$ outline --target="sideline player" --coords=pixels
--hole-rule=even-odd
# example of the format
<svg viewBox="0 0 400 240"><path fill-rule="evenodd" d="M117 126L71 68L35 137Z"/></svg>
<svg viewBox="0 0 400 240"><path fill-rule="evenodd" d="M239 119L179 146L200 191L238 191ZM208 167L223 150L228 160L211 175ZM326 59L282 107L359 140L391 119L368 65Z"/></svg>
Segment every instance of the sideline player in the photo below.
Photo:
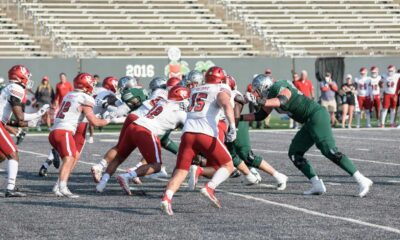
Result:
<svg viewBox="0 0 400 240"><path fill-rule="evenodd" d="M67 186L67 183L70 175L79 158L79 153L77 149L77 143L74 138L78 125L86 118L91 125L98 126L106 126L111 120L100 119L95 116L93 109L95 102L91 95L93 92L95 82L93 76L87 73L80 73L75 78L73 82L75 90L68 93L64 98L55 119L53 128L49 135L49 141L53 148L56 149L63 161L59 174L59 177L53 189L54 195L61 197L76 198L80 196L71 193Z"/></svg>
<svg viewBox="0 0 400 240"><path fill-rule="evenodd" d="M206 183L205 187L200 190L201 194L211 201L214 207L220 208L221 204L215 195L215 189L223 182L228 179L234 168L231 156L223 143L218 139L218 124L220 117L219 113L223 110L229 124L229 129L226 137L228 142L234 141L236 137L236 130L233 110L230 99L231 97L231 91L226 84L222 84L225 80L226 76L225 72L222 68L214 66L209 69L205 75L205 85L199 86L192 89L191 94L191 98L186 121L184 127L178 154L176 167L172 177L168 183L163 197L161 203L161 210L168 215L173 215L172 206L172 200L174 193L178 190L188 174L193 159L197 154L202 153L215 168L217 170L210 181Z"/></svg>
<svg viewBox="0 0 400 240"><path fill-rule="evenodd" d="M38 112L29 114L23 111L23 105L22 101L25 96L25 89L30 87L34 84L30 79L31 75L29 70L22 65L15 65L8 71L9 84L2 89L0 96L0 116L1 120L0 125L0 154L2 159L8 158L8 164L7 168L8 176L7 185L5 193L5 197L25 197L26 195L15 188L16 181L19 163L19 156L17 148L12 139L5 126L10 120L12 114L14 114L16 118L16 122L18 126L24 127L28 125L28 121L37 121L46 113L49 108L49 105L44 105Z"/></svg>
<svg viewBox="0 0 400 240"><path fill-rule="evenodd" d="M392 127L396 127L395 124L395 120L398 94L400 90L400 84L399 77L400 79L400 74L396 73L396 69L395 66L391 65L387 67L388 71L386 77L384 77L383 82L383 91L384 95L383 100L383 107L381 117L381 127L384 128L385 126L386 117L388 112L388 109L390 109L390 126Z"/></svg>
<svg viewBox="0 0 400 240"><path fill-rule="evenodd" d="M370 70L371 72L371 78L370 76L371 82L371 94L372 106L374 107L375 111L375 116L378 122L378 125L380 125L381 101L381 92L382 78L380 74L379 76L379 68L375 66L372 66Z"/></svg>
<svg viewBox="0 0 400 240"><path fill-rule="evenodd" d="M322 154L349 174L354 177L360 187L358 196L363 197L368 193L373 182L361 174L356 168L351 160L337 149L330 124L330 118L328 112L318 104L304 96L290 81L282 80L273 83L272 79L260 73L253 80L252 85L258 98L257 103L262 106L259 112L252 114L246 114L241 116L241 120L251 121L264 119L274 109L281 113L286 112L292 118L303 125L297 133L290 144L288 154L290 159L294 164L312 183L312 188L304 193L306 195L317 195L325 193L326 189L322 180L317 175L311 164L303 155L315 144Z"/></svg>
<svg viewBox="0 0 400 240"><path fill-rule="evenodd" d="M371 97L371 79L368 75L367 76L368 72L367 68L363 67L360 70L360 76L354 79L357 87L357 98L359 106L360 112L357 112L356 117L357 123L356 127L360 129L360 123L362 111L364 111L366 116L366 127L369 128L371 127L370 118L372 100Z"/></svg>

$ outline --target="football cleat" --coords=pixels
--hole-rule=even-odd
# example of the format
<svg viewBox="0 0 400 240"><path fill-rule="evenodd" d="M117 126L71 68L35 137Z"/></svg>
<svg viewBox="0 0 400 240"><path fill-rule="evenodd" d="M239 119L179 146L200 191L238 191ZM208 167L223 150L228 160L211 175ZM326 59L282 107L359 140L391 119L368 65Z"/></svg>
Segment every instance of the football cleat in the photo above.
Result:
<svg viewBox="0 0 400 240"><path fill-rule="evenodd" d="M72 193L68 188L68 187L61 188L59 187L55 194L59 197L65 197L73 199L78 198L79 198L79 196Z"/></svg>
<svg viewBox="0 0 400 240"><path fill-rule="evenodd" d="M6 189L5 193L5 197L7 198L12 197L26 197L27 195L21 192L17 189L12 190Z"/></svg>
<svg viewBox="0 0 400 240"><path fill-rule="evenodd" d="M241 172L235 168L233 172L231 173L230 178L236 178L241 176Z"/></svg>
<svg viewBox="0 0 400 240"><path fill-rule="evenodd" d="M53 162L54 167L57 169L60 167L61 160L60 156L56 150L54 149L52 149L52 153L54 157Z"/></svg>
<svg viewBox="0 0 400 240"><path fill-rule="evenodd" d="M245 176L246 181L246 185L249 186L257 184L260 182L255 175L251 172L249 174Z"/></svg>
<svg viewBox="0 0 400 240"><path fill-rule="evenodd" d="M137 185L143 184L142 183L139 177L134 177L136 178L132 178L131 181L133 183Z"/></svg>
<svg viewBox="0 0 400 240"><path fill-rule="evenodd" d="M99 183L102 177L102 167L98 166L99 165L95 165L91 167L91 172L93 179L95 183Z"/></svg>
<svg viewBox="0 0 400 240"><path fill-rule="evenodd" d="M190 168L189 175L188 183L188 187L190 191L194 191L196 187L198 180L199 177L202 171L201 167L196 165L192 165Z"/></svg>
<svg viewBox="0 0 400 240"><path fill-rule="evenodd" d="M286 175L279 173L277 173L276 179L277 183L277 187L276 189L280 191L282 191L286 189L288 178Z"/></svg>
<svg viewBox="0 0 400 240"><path fill-rule="evenodd" d="M221 204L219 200L216 198L215 194L215 190L214 190L209 187L208 188L208 183L207 183L204 188L203 187L200 191L201 194L211 201L212 205L217 208L221 208Z"/></svg>
<svg viewBox="0 0 400 240"><path fill-rule="evenodd" d="M366 195L370 190L370 189L373 184L373 182L369 179L365 177L364 178L364 179L359 182L359 192L358 196L362 198L366 196Z"/></svg>
<svg viewBox="0 0 400 240"><path fill-rule="evenodd" d="M89 143L93 143L94 141L93 137L89 137L88 142Z"/></svg>
<svg viewBox="0 0 400 240"><path fill-rule="evenodd" d="M325 193L326 192L326 188L322 180L323 179L318 179L320 180L316 180L315 184L314 182L311 189L302 193L305 195L320 195Z"/></svg>
<svg viewBox="0 0 400 240"><path fill-rule="evenodd" d="M171 200L165 197L164 196L163 200L162 200L160 205L161 209L162 212L170 216L171 216L175 213L173 213Z"/></svg>
<svg viewBox="0 0 400 240"><path fill-rule="evenodd" d="M48 168L46 168L42 165L39 171L39 174L37 174L41 177L47 177L48 170L46 169Z"/></svg>
<svg viewBox="0 0 400 240"><path fill-rule="evenodd" d="M107 184L107 182L105 181L100 181L96 186L96 192L101 193L103 192Z"/></svg>
<svg viewBox="0 0 400 240"><path fill-rule="evenodd" d="M130 191L129 182L129 178L125 176L123 175L125 174L122 174L116 177L116 178L118 182L127 195L132 195L132 192Z"/></svg>
<svg viewBox="0 0 400 240"><path fill-rule="evenodd" d="M16 145L18 145L22 143L25 137L26 133L26 131L22 129L17 129L19 130L16 136L17 142L16 140Z"/></svg>

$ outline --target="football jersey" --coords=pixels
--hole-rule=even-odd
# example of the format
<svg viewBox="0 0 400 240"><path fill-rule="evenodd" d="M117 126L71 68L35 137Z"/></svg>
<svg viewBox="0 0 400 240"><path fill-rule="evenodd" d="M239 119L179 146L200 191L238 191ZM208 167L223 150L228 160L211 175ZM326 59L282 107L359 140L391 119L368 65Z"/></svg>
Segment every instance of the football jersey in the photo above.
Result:
<svg viewBox="0 0 400 240"><path fill-rule="evenodd" d="M160 100L164 100L168 99L168 91L164 89L155 89L157 90L153 91L149 99L143 102L141 106L136 110L133 112L132 113L140 117L145 116L151 108L152 109Z"/></svg>
<svg viewBox="0 0 400 240"><path fill-rule="evenodd" d="M400 74L394 74L391 76L386 76L383 80L383 92L387 94L396 94L396 91L398 87L399 77L400 79Z"/></svg>
<svg viewBox="0 0 400 240"><path fill-rule="evenodd" d="M187 113L180 103L175 101L167 100L161 100L144 116L140 117L133 122L144 127L149 130L153 133L158 136L162 136L168 131L172 130L178 127L178 125L185 123Z"/></svg>
<svg viewBox="0 0 400 240"><path fill-rule="evenodd" d="M231 90L227 85L223 84L206 84L201 86L196 87L191 90L190 104L188 108L188 115L183 130L185 132L202 133L214 137L218 137L218 122L220 119L220 113L222 109L217 102L217 97L220 92L227 92L231 97Z"/></svg>
<svg viewBox="0 0 400 240"><path fill-rule="evenodd" d="M20 85L15 83L11 83L2 89L2 90L0 94L0 115L1 121L5 124L9 121L12 115L12 107L9 101L10 101L11 97L13 96L17 98L22 102L25 96L25 89Z"/></svg>
<svg viewBox="0 0 400 240"><path fill-rule="evenodd" d="M371 78L369 77L357 77L359 78L355 78L355 82L357 86L357 95L365 97L366 96L370 96Z"/></svg>
<svg viewBox="0 0 400 240"><path fill-rule="evenodd" d="M380 76L378 76L374 78L372 77L370 77L371 81L371 85L372 93L373 96L378 95L380 95L380 88L379 84L382 79L382 77Z"/></svg>
<svg viewBox="0 0 400 240"><path fill-rule="evenodd" d="M64 97L59 110L55 117L54 124L52 130L59 129L67 130L71 131L75 133L78 124L84 121L85 117L84 112L83 114L81 106L86 106L93 107L95 104L93 97L85 93L77 91L71 91Z"/></svg>

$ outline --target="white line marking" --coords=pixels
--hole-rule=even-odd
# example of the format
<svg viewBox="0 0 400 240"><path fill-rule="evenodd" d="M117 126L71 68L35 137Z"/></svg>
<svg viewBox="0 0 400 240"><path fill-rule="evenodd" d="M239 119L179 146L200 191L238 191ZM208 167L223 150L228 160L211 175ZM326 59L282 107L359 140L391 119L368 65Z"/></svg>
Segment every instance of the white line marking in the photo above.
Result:
<svg viewBox="0 0 400 240"><path fill-rule="evenodd" d="M398 229L386 226L370 223L355 219L333 215L322 213L315 211L302 208L287 204L271 201L264 199L251 196L222 190L218 190L216 191L225 193L229 195L241 197L243 198L257 201L276 206L287 208L296 211L302 212L311 215L340 220L356 224L384 230L400 234L400 229ZM40 156L47 156L47 155L30 151L19 150L21 152L28 153ZM79 161L79 163L90 165L94 165L94 163ZM163 179L153 178L164 182L169 180L167 179ZM122 169L116 169L120 171L125 171Z"/></svg>
<svg viewBox="0 0 400 240"><path fill-rule="evenodd" d="M400 183L400 180L389 180L386 182L391 183Z"/></svg>
<svg viewBox="0 0 400 240"><path fill-rule="evenodd" d="M341 185L341 183L333 182L325 182L326 185L339 186Z"/></svg>
<svg viewBox="0 0 400 240"><path fill-rule="evenodd" d="M261 202L272 205L289 209L296 211L305 213L311 215L327 218L335 219L344 221L356 224L384 230L395 233L400 234L400 229L398 229L386 226L370 223L355 219L333 215L322 213L315 211L302 208L287 204L271 201L264 199L242 194L225 191L219 191L227 194L244 198Z"/></svg>
<svg viewBox="0 0 400 240"><path fill-rule="evenodd" d="M98 141L103 142L118 142L118 140L116 139L101 139Z"/></svg>
<svg viewBox="0 0 400 240"><path fill-rule="evenodd" d="M372 160L361 159L355 158L350 157L350 160L354 161L365 162L378 164L387 165L396 166L400 166L400 164L399 163L387 162L383 162ZM287 151L280 151L268 150L256 149L252 149L255 151L270 153L282 154L286 154L287 156ZM320 155L307 153L304 155L310 156L321 157L326 158L322 155Z"/></svg>
<svg viewBox="0 0 400 240"><path fill-rule="evenodd" d="M5 172L5 170L4 169L0 169L0 172Z"/></svg>
<svg viewBox="0 0 400 240"><path fill-rule="evenodd" d="M92 154L92 156L98 157L102 155L99 154Z"/></svg>
<svg viewBox="0 0 400 240"><path fill-rule="evenodd" d="M371 151L369 149L361 148L357 148L354 150L363 151Z"/></svg>

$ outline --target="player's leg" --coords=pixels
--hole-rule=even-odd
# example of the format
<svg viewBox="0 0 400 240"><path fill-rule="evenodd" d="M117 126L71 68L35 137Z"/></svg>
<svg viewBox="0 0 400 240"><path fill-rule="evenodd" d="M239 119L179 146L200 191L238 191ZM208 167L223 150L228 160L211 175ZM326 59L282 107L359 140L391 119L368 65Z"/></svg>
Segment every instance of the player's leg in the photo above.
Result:
<svg viewBox="0 0 400 240"><path fill-rule="evenodd" d="M193 133L184 133L181 138L181 142L179 148L176 167L174 172L166 187L161 203L161 210L165 213L169 215L173 215L172 206L172 200L173 196L178 190L188 174L191 164L193 159L197 154L194 149L195 141L197 134Z"/></svg>
<svg viewBox="0 0 400 240"><path fill-rule="evenodd" d="M172 131L168 131L167 133L163 135L160 139L161 146L168 151L174 154L175 156L178 152L178 145L173 141L169 138L170 135Z"/></svg>
<svg viewBox="0 0 400 240"><path fill-rule="evenodd" d="M91 171L93 178L93 180L97 183L99 183L102 176L103 171L107 168L108 164L116 157L118 147L123 137L124 137L125 131L130 124L138 118L135 114L129 114L125 120L120 132L117 145L109 149L103 157L103 158L99 163L92 166Z"/></svg>
<svg viewBox="0 0 400 240"><path fill-rule="evenodd" d="M378 122L379 122L380 118L381 106L381 100L379 95L375 95L377 96L374 96L374 101L375 115Z"/></svg>
<svg viewBox="0 0 400 240"><path fill-rule="evenodd" d="M371 185L372 185L372 181L362 175L356 168L352 161L344 154L339 151L336 146L334 137L333 136L332 129L327 126L327 113L324 111L318 111L313 115L309 121L310 125L309 131L317 147L323 155L336 164L345 171L351 176L353 176L360 186L360 190L359 195L361 197L365 196L368 192Z"/></svg>
<svg viewBox="0 0 400 240"><path fill-rule="evenodd" d="M384 128L385 126L386 118L388 111L388 110L390 107L390 94L384 94L383 105L381 115L381 127Z"/></svg>
<svg viewBox="0 0 400 240"><path fill-rule="evenodd" d="M85 145L86 139L86 134L88 123L82 123L78 124L78 126L76 132L75 130L74 139L76 147L76 155L74 164L73 169L75 168L80 158L82 152Z"/></svg>
<svg viewBox="0 0 400 240"><path fill-rule="evenodd" d="M342 128L345 128L346 124L345 126L346 122L346 118L348 114L349 106L347 103L343 103L345 104L342 104ZM350 119L349 120L350 122Z"/></svg>
<svg viewBox="0 0 400 240"><path fill-rule="evenodd" d="M134 142L134 139L137 132L135 130L135 125L131 124L126 128L126 129L123 137L120 142L118 146L117 153L115 157L108 165L105 171L105 173L96 187L97 192L103 192L110 178L115 172L117 169L136 148L137 147Z"/></svg>
<svg viewBox="0 0 400 240"><path fill-rule="evenodd" d="M358 128L360 127L361 115L362 111L366 110L365 109L364 107L365 103L365 97L358 96L357 99L358 97L359 110L361 111L357 112L356 117L356 127Z"/></svg>
<svg viewBox="0 0 400 240"><path fill-rule="evenodd" d="M397 105L397 95L395 94L394 93L390 99L390 121L391 127L396 127L395 124L396 111Z"/></svg>
<svg viewBox="0 0 400 240"><path fill-rule="evenodd" d="M93 143L94 141L94 137L93 139L94 133L94 126L90 124L89 127L89 138L88 143Z"/></svg>
<svg viewBox="0 0 400 240"><path fill-rule="evenodd" d="M147 163L142 165L135 170L124 174L120 174L117 179L121 186L128 195L132 195L129 188L129 183L130 179L132 179L159 172L161 169L162 162L161 155L161 148L160 139L145 128L141 126L137 125L137 130L135 134L134 144L137 146L142 155L146 160Z"/></svg>
<svg viewBox="0 0 400 240"><path fill-rule="evenodd" d="M322 180L317 176L316 172L311 164L304 156L307 151L314 145L314 141L312 137L309 132L310 122L306 122L303 126L297 133L290 144L288 154L290 159L297 168L311 181L312 187L310 190L304 192L305 195L318 194L323 194L326 190ZM328 113L324 110L327 114L327 118L328 128L330 128L330 117Z"/></svg>
<svg viewBox="0 0 400 240"><path fill-rule="evenodd" d="M369 128L371 127L371 119L372 103L372 99L368 97L367 97L365 101L365 106L366 122L366 127Z"/></svg>
<svg viewBox="0 0 400 240"><path fill-rule="evenodd" d="M348 128L352 128L352 123L353 117L355 106L353 105L349 105L349 112L348 116L349 114Z"/></svg>

